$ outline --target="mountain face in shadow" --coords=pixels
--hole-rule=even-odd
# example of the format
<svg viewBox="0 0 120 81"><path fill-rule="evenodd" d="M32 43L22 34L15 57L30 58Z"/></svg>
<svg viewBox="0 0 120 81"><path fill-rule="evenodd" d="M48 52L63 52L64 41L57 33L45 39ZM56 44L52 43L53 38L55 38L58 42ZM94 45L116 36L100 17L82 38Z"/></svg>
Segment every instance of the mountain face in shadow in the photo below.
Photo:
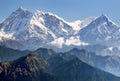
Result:
<svg viewBox="0 0 120 81"><path fill-rule="evenodd" d="M71 55L69 53L65 53L58 55L57 55L53 57L57 59L50 58L52 59L49 59L50 64L52 68L51 70L52 72L59 80L64 81L119 81L119 78L116 77L106 72L102 71L87 64L82 61L76 57L72 55Z"/></svg>
<svg viewBox="0 0 120 81"><path fill-rule="evenodd" d="M103 70L111 73L118 76L120 75L119 70L120 72L120 58L117 56L104 56L96 55L95 53L89 52L85 50L80 50L76 48L73 49L68 52L64 52L67 53L69 53L71 55L77 56L79 59L86 63L92 65L90 66L96 67ZM0 46L0 61L2 62L7 61L11 61L19 58L23 56L25 56L30 53L40 56L45 59L47 60L48 59L52 56L52 57L58 55L62 53L58 53L52 50L53 49L40 48L34 51L22 51L16 50L9 48L3 47L5 46ZM53 57L52 61L54 59ZM71 58L70 56L69 58Z"/></svg>
<svg viewBox="0 0 120 81"><path fill-rule="evenodd" d="M0 80L3 81L120 81L120 78L114 76L110 74L93 67L81 61L81 60L74 56L67 53L61 53L52 56L48 59L46 60L43 58L37 55L30 54L26 56L24 56L16 60L9 62L1 62L0 65Z"/></svg>
<svg viewBox="0 0 120 81"><path fill-rule="evenodd" d="M3 61L9 61L19 58L19 57L27 55L27 54L31 52L29 51L24 51L16 50L9 48L8 48L4 46L0 46L0 59L1 63Z"/></svg>
<svg viewBox="0 0 120 81"><path fill-rule="evenodd" d="M47 61L46 61L42 58L36 55L29 54L29 55L22 57L14 61L10 62L6 62L0 63L0 69L1 67L0 72L0 78L1 76L0 80L3 81L58 81L53 75L49 74L46 72L47 68L46 69L47 63Z"/></svg>
<svg viewBox="0 0 120 81"><path fill-rule="evenodd" d="M52 55L56 53L56 52L51 49L41 48L38 49L34 51L27 51L29 50L24 51L16 50L9 48L8 48L4 46L0 46L0 62L7 61L11 61L17 59L30 53L33 53L42 57L46 59L50 57Z"/></svg>

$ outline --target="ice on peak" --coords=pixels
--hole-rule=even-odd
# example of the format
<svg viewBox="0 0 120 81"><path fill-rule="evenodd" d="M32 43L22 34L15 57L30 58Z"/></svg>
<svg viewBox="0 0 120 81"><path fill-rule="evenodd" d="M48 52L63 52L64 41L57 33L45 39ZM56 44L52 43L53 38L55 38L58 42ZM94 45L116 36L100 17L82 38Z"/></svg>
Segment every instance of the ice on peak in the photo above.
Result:
<svg viewBox="0 0 120 81"><path fill-rule="evenodd" d="M66 21L62 18L57 15L54 14L50 12L45 12L46 15L50 15L53 16L62 21L65 23L69 23Z"/></svg>
<svg viewBox="0 0 120 81"><path fill-rule="evenodd" d="M22 8L24 7L20 7L16 10L19 11L26 11L28 9Z"/></svg>
<svg viewBox="0 0 120 81"><path fill-rule="evenodd" d="M102 19L108 21L109 19L107 15L103 14L96 19L100 19L101 20Z"/></svg>
<svg viewBox="0 0 120 81"><path fill-rule="evenodd" d="M82 22L80 20L76 20L76 21L73 22L79 24Z"/></svg>
<svg viewBox="0 0 120 81"><path fill-rule="evenodd" d="M105 14L101 14L100 18L101 17L107 17L107 15Z"/></svg>
<svg viewBox="0 0 120 81"><path fill-rule="evenodd" d="M45 14L45 13L39 10L37 10L33 13L36 14Z"/></svg>
<svg viewBox="0 0 120 81"><path fill-rule="evenodd" d="M101 22L102 20L105 21L112 23L114 25L120 27L110 19L109 18L106 14L102 14L102 15L95 19L99 20L99 18Z"/></svg>
<svg viewBox="0 0 120 81"><path fill-rule="evenodd" d="M60 17L50 12L45 12L38 10L37 10L32 14L39 14L40 15L41 14L45 16L45 15L52 16L64 22L65 23L67 23L67 21L66 21Z"/></svg>
<svg viewBox="0 0 120 81"><path fill-rule="evenodd" d="M90 24L91 26L91 23L95 25L97 27L101 25L110 24L111 22L111 20L105 15L103 14L99 16L93 20Z"/></svg>
<svg viewBox="0 0 120 81"><path fill-rule="evenodd" d="M12 13L12 15L20 15L27 14L25 15L29 14L32 14L32 12L28 11L29 10L22 8L24 7L19 7L17 10Z"/></svg>
<svg viewBox="0 0 120 81"><path fill-rule="evenodd" d="M74 33L76 33L80 30L80 26L81 22L82 21L78 20L73 22L68 22L69 25L73 27L72 28L77 32Z"/></svg>

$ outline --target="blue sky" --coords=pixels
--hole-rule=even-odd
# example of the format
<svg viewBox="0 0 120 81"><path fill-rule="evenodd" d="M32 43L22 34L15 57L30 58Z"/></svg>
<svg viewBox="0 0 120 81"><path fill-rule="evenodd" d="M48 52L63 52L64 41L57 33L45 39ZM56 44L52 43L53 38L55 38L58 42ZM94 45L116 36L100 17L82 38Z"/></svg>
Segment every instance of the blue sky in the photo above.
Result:
<svg viewBox="0 0 120 81"><path fill-rule="evenodd" d="M81 20L91 16L100 16L101 14L105 14L116 23L120 25L119 22L120 24L120 0L0 0L0 20L4 19L10 15L11 13L12 12L16 10L17 8L22 6L22 7L27 9L31 11L39 10L41 11L50 12L55 14L61 17L67 21L70 21Z"/></svg>

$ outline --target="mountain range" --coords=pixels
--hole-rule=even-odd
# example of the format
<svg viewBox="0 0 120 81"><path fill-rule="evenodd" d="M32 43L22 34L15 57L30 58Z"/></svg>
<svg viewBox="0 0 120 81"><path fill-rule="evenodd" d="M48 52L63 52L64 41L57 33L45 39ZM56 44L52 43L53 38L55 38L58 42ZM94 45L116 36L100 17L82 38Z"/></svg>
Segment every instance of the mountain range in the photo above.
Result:
<svg viewBox="0 0 120 81"><path fill-rule="evenodd" d="M89 64L90 65L94 67L96 67L100 69L113 74L117 76L120 76L120 72L119 74L120 68L120 57L114 55L112 56L106 56L96 55L95 53L86 51L87 50L81 49L82 50L75 48L67 52L70 53L68 54L74 55L84 62Z"/></svg>
<svg viewBox="0 0 120 81"><path fill-rule="evenodd" d="M48 60L46 60L43 58L37 55L32 54L28 54L27 56L20 57L20 58L13 61L7 62L0 62L0 80L3 81L36 81L120 81L120 78L108 73L93 67L85 63L76 57L68 54L62 53L64 54L55 55L51 56Z"/></svg>
<svg viewBox="0 0 120 81"><path fill-rule="evenodd" d="M110 55L108 56L115 55L120 56L119 54L120 50L119 43L120 45L120 27L110 20L106 15L102 14L101 16L97 17L90 17L82 21L78 20L74 22L68 22L61 18L49 12L44 12L37 10L35 12L31 12L21 7L15 11L8 17L2 22L0 24L0 45L1 45L15 49L24 50L35 50L41 47L44 48L51 48L57 51L67 51L75 47L87 49L93 52L95 52L99 55L104 55L102 56ZM93 49L95 45L98 45L100 49L92 50L90 50L92 46Z"/></svg>
<svg viewBox="0 0 120 81"><path fill-rule="evenodd" d="M41 48L38 49L34 51L22 51L16 50L9 48L8 48L1 46L0 49L0 62L11 61L19 58L23 56L25 56L29 54L34 54L41 57L46 60L47 60L51 57L58 55L59 55L63 54L61 55L67 54L68 56L67 58L66 59L72 58L68 55L73 55L71 56L79 58L82 61L92 66L93 67L95 67L107 72L111 73L117 76L120 76L120 67L119 69L120 65L120 57L114 55L112 56L106 56L96 55L96 54L92 52L88 52L87 50L83 49L74 48L71 50L67 52L56 52L51 49ZM53 60L55 59L55 62L57 58L54 57Z"/></svg>

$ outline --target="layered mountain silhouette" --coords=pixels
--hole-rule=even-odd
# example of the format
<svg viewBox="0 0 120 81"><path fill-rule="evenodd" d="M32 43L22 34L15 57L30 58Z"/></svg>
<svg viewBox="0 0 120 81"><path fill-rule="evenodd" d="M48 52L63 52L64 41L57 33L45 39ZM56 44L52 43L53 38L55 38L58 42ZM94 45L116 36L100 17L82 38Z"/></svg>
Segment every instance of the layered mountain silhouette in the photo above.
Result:
<svg viewBox="0 0 120 81"><path fill-rule="evenodd" d="M4 62L0 63L0 80L3 81L36 81L119 81L120 79L120 78L114 76L110 74L93 67L83 62L76 57L74 56L72 56L66 53L66 54L55 55L47 60L46 60L39 56L30 54L26 56L24 56L16 60L9 62Z"/></svg>
<svg viewBox="0 0 120 81"><path fill-rule="evenodd" d="M115 75L120 76L120 72L119 74L120 68L120 53L119 55L120 49L120 27L110 20L106 15L102 15L98 17L91 17L81 21L79 20L78 20L74 22L68 22L54 14L47 12L43 12L38 10L34 12L31 12L21 7L16 10L16 11L12 12L12 14L2 22L0 24L0 81L120 81L120 78L113 75ZM78 49L83 49L81 50Z"/></svg>
<svg viewBox="0 0 120 81"><path fill-rule="evenodd" d="M91 52L89 52L83 49L84 50L80 50L76 48L73 49L69 51L64 53L68 53L69 54L77 57L81 60L90 65L94 67L96 67L103 70L111 73L115 75L120 76L120 72L119 74L120 68L119 69L120 65L120 57L113 55L115 56L104 56L96 55L95 53ZM52 50L53 49L40 48L34 51L22 51L16 50L9 48L7 48L3 46L3 48L1 45L0 50L0 61L2 62L7 61L11 61L17 59L21 57L30 54L28 53L32 53L36 55L40 56L46 60L48 60L52 55L52 57L56 55L58 55L61 53L58 53ZM56 57L55 60L57 59Z"/></svg>
<svg viewBox="0 0 120 81"><path fill-rule="evenodd" d="M0 46L0 62L7 61L11 61L21 57L29 54L29 53L33 53L37 55L41 56L45 59L46 59L55 54L56 52L51 49L41 48L40 48L34 51L27 51L29 50L22 51L9 48L8 48L4 46Z"/></svg>
<svg viewBox="0 0 120 81"><path fill-rule="evenodd" d="M69 54L77 56L78 58L87 63L95 67L99 68L103 70L114 74L118 76L120 76L120 72L119 74L120 68L119 69L120 66L120 57L114 55L112 56L106 56L96 55L95 53L91 52L89 52L85 50L84 49L80 50L76 48L73 49L68 52Z"/></svg>

